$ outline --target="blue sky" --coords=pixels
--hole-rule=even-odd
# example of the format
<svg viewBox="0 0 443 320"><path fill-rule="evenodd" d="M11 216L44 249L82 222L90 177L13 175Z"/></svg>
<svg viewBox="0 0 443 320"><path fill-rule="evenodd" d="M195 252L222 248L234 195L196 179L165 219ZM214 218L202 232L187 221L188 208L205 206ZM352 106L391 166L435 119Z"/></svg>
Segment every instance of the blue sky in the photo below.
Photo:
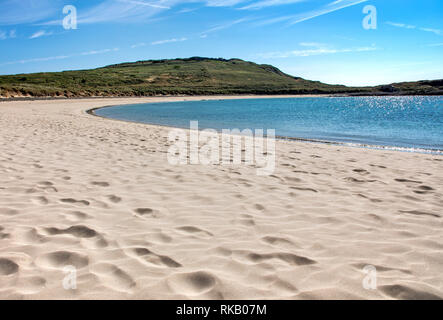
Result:
<svg viewBox="0 0 443 320"><path fill-rule="evenodd" d="M312 80L350 85L371 85L414 80L443 78L443 0L213 0L0 0L0 74L9 74L94 68L116 63L141 60L197 56L236 58L274 65L289 74ZM77 10L77 29L66 30L61 23L66 16L62 9L67 5L73 5ZM377 29L365 29L362 22L367 15L362 10L369 5L375 7L377 14Z"/></svg>

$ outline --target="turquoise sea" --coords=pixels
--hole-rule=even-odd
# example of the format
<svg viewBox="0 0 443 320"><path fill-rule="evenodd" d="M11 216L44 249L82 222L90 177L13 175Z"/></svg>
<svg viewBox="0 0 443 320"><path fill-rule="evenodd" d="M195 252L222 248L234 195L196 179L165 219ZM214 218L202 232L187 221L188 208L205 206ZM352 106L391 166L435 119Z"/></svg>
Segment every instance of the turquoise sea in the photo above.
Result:
<svg viewBox="0 0 443 320"><path fill-rule="evenodd" d="M301 139L342 143L360 146L378 147L421 152L443 153L443 96L416 96L412 97L338 97L247 99L202 101L194 101L139 104L103 108L95 111L97 115L116 119L169 126L189 128L190 121L199 121L199 128L225 129L275 129L277 136Z"/></svg>

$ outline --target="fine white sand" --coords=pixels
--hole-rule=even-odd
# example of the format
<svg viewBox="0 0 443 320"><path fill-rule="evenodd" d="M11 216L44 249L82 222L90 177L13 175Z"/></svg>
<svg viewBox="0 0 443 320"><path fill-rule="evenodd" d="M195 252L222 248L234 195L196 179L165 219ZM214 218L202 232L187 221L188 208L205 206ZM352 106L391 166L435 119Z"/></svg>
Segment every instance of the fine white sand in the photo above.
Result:
<svg viewBox="0 0 443 320"><path fill-rule="evenodd" d="M192 98L147 98L143 99L94 99L0 103L0 299L326 299L402 299L443 298L443 157L439 156L286 141L277 141L277 168L272 176L258 176L252 166L191 165L171 166L167 160L169 128L104 119L87 114L86 109L108 105L186 99ZM66 290L63 286L67 266L77 267L77 290ZM377 269L377 289L365 289L363 285L368 264Z"/></svg>

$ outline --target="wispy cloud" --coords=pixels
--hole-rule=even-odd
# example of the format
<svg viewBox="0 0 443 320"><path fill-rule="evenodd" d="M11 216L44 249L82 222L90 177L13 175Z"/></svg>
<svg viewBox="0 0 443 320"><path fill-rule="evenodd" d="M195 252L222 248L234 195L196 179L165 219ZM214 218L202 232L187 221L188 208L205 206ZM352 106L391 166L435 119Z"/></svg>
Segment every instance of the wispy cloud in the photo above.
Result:
<svg viewBox="0 0 443 320"><path fill-rule="evenodd" d="M180 38L176 38L163 40L151 42L151 45L159 45L168 43L179 42L187 41L188 39L184 37Z"/></svg>
<svg viewBox="0 0 443 320"><path fill-rule="evenodd" d="M114 22L124 22L131 23L146 22L153 19L153 17L180 5L189 4L198 4L209 7L232 7L245 10L255 10L264 9L269 7L287 5L302 2L307 2L310 0L261 0L257 1L247 0L102 0L98 2L91 2L90 6L78 11L78 24L88 24ZM60 0L7 0L5 5L2 5L2 10L0 14L0 25L9 24L36 23L40 25L59 25L63 22L60 17L64 1ZM369 0L336 0L316 10L300 14L281 17L267 21L270 23L288 20L292 24L307 20L357 4L368 1ZM188 10L180 10L181 14Z"/></svg>
<svg viewBox="0 0 443 320"><path fill-rule="evenodd" d="M308 49L301 49L289 51L281 52L274 52L262 53L258 54L258 57L267 59L272 58L279 58L302 57L308 57L313 56L334 54L345 53L351 53L366 52L378 50L378 48L374 46L363 47L349 48L334 48L328 47L322 44L312 43L302 43L299 45L306 47L312 47Z"/></svg>
<svg viewBox="0 0 443 320"><path fill-rule="evenodd" d="M427 46L432 47L438 47L443 46L443 43L433 43L435 44L430 44Z"/></svg>
<svg viewBox="0 0 443 320"><path fill-rule="evenodd" d="M359 4L365 2L369 1L367 0L338 0L340 1L335 1L320 9L303 14L298 17L296 17L290 21L290 24L295 24L312 19L317 17L337 11L341 10L345 8Z"/></svg>
<svg viewBox="0 0 443 320"><path fill-rule="evenodd" d="M114 52L119 51L119 48L113 48L111 49L95 50L84 52L80 54L83 55L93 55L102 54L110 52Z"/></svg>
<svg viewBox="0 0 443 320"><path fill-rule="evenodd" d="M13 30L7 31L0 30L0 40L4 40L16 38L16 31L14 28Z"/></svg>
<svg viewBox="0 0 443 320"><path fill-rule="evenodd" d="M154 0L150 1L134 0L104 0L79 13L78 18L78 24L88 24L112 22L123 22L132 23L145 22L157 15L173 8L179 5L187 3L202 3L206 6L213 7L225 7L234 6L248 0ZM62 20L52 20L42 23L42 25L54 25L61 24Z"/></svg>
<svg viewBox="0 0 443 320"><path fill-rule="evenodd" d="M44 36L48 36L53 34L52 32L48 32L44 30L39 30L41 31L38 31L33 34L28 38L30 39L34 39L39 38Z"/></svg>
<svg viewBox="0 0 443 320"><path fill-rule="evenodd" d="M362 3L369 1L370 0L338 0L329 3L318 9L302 13L295 15L289 15L270 19L259 22L258 25L265 25L288 21L287 22L292 25L318 17L334 12Z"/></svg>
<svg viewBox="0 0 443 320"><path fill-rule="evenodd" d="M222 24L217 25L203 32L201 32L201 36L204 37L211 33L222 30L227 29L234 26L244 22L252 20L252 18L242 18L235 20L226 22Z"/></svg>
<svg viewBox="0 0 443 320"><path fill-rule="evenodd" d="M166 9L170 9L171 7L165 5L161 5L161 1L157 3L152 2L148 2L131 0L116 0L118 1L126 3L134 4L144 6L155 8Z"/></svg>
<svg viewBox="0 0 443 320"><path fill-rule="evenodd" d="M131 46L132 49L140 47L143 47L147 45L146 43L142 42L143 43L138 43Z"/></svg>
<svg viewBox="0 0 443 320"><path fill-rule="evenodd" d="M443 35L443 31L439 29L434 28L418 27L414 25L404 24L405 23L400 23L388 21L386 24L396 27L400 28L411 29L416 29L421 31L433 33L437 35Z"/></svg>
<svg viewBox="0 0 443 320"><path fill-rule="evenodd" d="M416 26L412 25L408 25L408 24L392 22L388 21L387 23L386 21L386 24L396 27L410 29L416 29Z"/></svg>
<svg viewBox="0 0 443 320"><path fill-rule="evenodd" d="M307 1L305 0L264 0L256 2L255 2L242 7L239 9L246 10L257 9L255 10L262 9L268 7L275 6L292 4Z"/></svg>
<svg viewBox="0 0 443 320"><path fill-rule="evenodd" d="M419 28L419 30L427 32L429 32L433 33L437 35L443 35L443 31L439 29L429 28Z"/></svg>
<svg viewBox="0 0 443 320"><path fill-rule="evenodd" d="M300 46L307 47L325 47L326 45L322 43L312 42L303 42L299 43Z"/></svg>
<svg viewBox="0 0 443 320"><path fill-rule="evenodd" d="M172 7L168 4L174 2L170 0L152 1L149 2L138 0L104 0L97 4L78 12L78 24L90 24L112 22L130 22L135 23L147 21L152 17L171 8ZM40 24L43 25L58 25L62 24L62 20L51 20Z"/></svg>
<svg viewBox="0 0 443 320"><path fill-rule="evenodd" d="M37 22L55 15L58 10L61 12L60 6L62 6L63 0L8 0L4 1L1 1L0 20L0 25L14 25Z"/></svg>
<svg viewBox="0 0 443 320"><path fill-rule="evenodd" d="M247 1L248 0L203 0L199 2L205 2L207 6L214 7L229 7L234 6ZM178 1L181 2L186 2L184 1ZM187 1L190 2L192 1ZM195 0L197 1L199 0Z"/></svg>
<svg viewBox="0 0 443 320"><path fill-rule="evenodd" d="M1 66L6 65L22 64L38 62L43 62L57 60L61 60L80 56L89 55L95 55L118 51L120 49L116 48L111 49L95 50L79 53L66 55L62 55L43 57L19 60L2 63L0 64Z"/></svg>
<svg viewBox="0 0 443 320"><path fill-rule="evenodd" d="M177 42L181 42L189 40L189 39L185 37L180 37L182 38L176 38L161 40L151 42L150 45L160 45L164 44ZM133 49L141 47L144 47L148 45L148 43L142 42L130 46Z"/></svg>

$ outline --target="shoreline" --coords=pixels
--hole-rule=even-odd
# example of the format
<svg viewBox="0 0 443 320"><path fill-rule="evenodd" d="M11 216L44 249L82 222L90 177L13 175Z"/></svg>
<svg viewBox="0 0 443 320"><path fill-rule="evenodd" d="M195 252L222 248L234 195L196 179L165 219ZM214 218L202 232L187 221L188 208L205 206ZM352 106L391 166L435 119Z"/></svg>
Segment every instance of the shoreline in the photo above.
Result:
<svg viewBox="0 0 443 320"><path fill-rule="evenodd" d="M312 94L280 95L265 95L243 94L239 95L235 94L233 95L201 95L203 96L195 95L176 95L154 96L132 96L126 97L112 96L108 97L104 96L78 97L16 97L10 98L0 97L0 102L27 101L60 101L79 100L98 99L96 100L113 99L158 99L165 98L163 99L174 98L193 98L204 97L208 98L215 97L224 97L228 99L232 97L237 98L245 97L247 98L252 97L269 98L290 97L294 98L301 97L349 97L345 94Z"/></svg>
<svg viewBox="0 0 443 320"><path fill-rule="evenodd" d="M179 97L187 98L200 97L197 95L193 96L193 95L172 95L168 96L131 96L127 97L111 96L107 97L107 96L61 97L16 97L8 98L0 96L0 102L27 101L58 101L81 100L95 99L99 100L108 99L136 99L159 98L181 98ZM388 93L384 94L377 93L365 94L336 94L332 93L330 94L311 94L279 95L257 95L247 94L221 95L224 97L247 97L254 96L262 98L294 97L292 98L303 97L418 97L422 96L426 97L443 96L442 94L397 94L397 95ZM208 97L214 97L219 95L209 95Z"/></svg>
<svg viewBox="0 0 443 320"><path fill-rule="evenodd" d="M307 143L316 143L330 145L342 146L354 148L361 148L373 150L389 150L399 152L416 153L443 156L443 149L429 149L413 147L404 147L389 145L382 145L352 142L348 142L307 138L283 136L276 136L276 140L282 140ZM282 96L225 96L228 98L216 99L210 99L206 96L198 97L189 101L221 100L259 99L266 98L270 99L287 98L323 98L338 97L336 96L310 95L287 96ZM95 111L125 105L105 105L107 106L96 107L85 111L87 114L108 120L121 121L130 123L134 123L167 128L190 129L183 127L178 127L170 125L166 125L136 121L125 120L107 117L96 114ZM182 102L180 101L167 101L153 102L154 103ZM142 103L135 103L138 104L146 104L151 102L144 102ZM199 129L200 132L205 129ZM218 129L217 132L221 132Z"/></svg>
<svg viewBox="0 0 443 320"><path fill-rule="evenodd" d="M115 103L113 99L103 100L91 99L62 101L21 101L0 103L0 299L164 299L168 300L325 299L443 299L443 255L442 227L443 159L429 154L405 153L283 140L276 141L276 166L272 176L258 176L255 165L172 165L166 160L170 145L167 127L100 118L85 113L90 109ZM377 269L377 288L369 291L364 286L366 266ZM73 290L63 287L67 266L76 270L77 288ZM136 99L120 99L117 104L133 104ZM143 101L158 102L164 99L152 98Z"/></svg>

